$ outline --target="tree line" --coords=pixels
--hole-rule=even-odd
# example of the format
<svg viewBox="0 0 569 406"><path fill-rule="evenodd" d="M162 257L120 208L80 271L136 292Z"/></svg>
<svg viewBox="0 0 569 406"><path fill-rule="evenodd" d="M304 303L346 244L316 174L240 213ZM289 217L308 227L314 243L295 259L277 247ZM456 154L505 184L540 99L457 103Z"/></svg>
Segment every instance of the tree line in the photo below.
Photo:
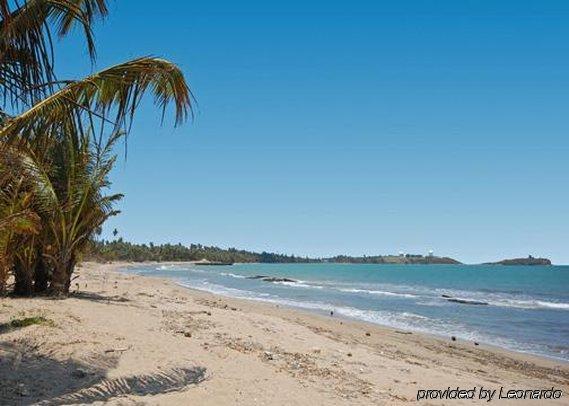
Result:
<svg viewBox="0 0 569 406"><path fill-rule="evenodd" d="M233 248L224 249L216 246L206 246L199 244L193 244L186 246L179 244L135 244L119 239L112 241L92 241L85 255L85 259L99 261L122 261L139 262L148 261L167 262L207 260L212 262L231 263L298 263L319 262L320 260L297 256L264 252L259 253Z"/></svg>
<svg viewBox="0 0 569 406"><path fill-rule="evenodd" d="M135 244L119 238L112 241L92 241L85 255L85 259L97 261L121 261L138 262L151 261L162 262L195 261L205 260L213 262L230 263L342 263L365 264L456 264L460 262L450 258L407 254L400 256L389 255L383 256L362 256L358 257L342 255L326 258L314 258L266 252L255 252L233 248L226 249L214 246L206 246L199 244L193 244L186 246L179 244Z"/></svg>

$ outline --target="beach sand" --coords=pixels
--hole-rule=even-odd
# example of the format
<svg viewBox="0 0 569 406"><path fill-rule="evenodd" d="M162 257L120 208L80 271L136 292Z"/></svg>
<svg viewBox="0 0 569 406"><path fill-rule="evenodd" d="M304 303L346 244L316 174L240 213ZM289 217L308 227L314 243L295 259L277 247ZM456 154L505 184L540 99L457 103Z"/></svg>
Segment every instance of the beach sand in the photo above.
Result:
<svg viewBox="0 0 569 406"><path fill-rule="evenodd" d="M545 389L553 387L563 391L562 399L555 400L525 400L522 404L569 404L569 363L520 354L465 341L431 337L343 319L333 316L322 316L269 304L228 298L179 287L171 281L119 273L116 264L101 265L88 263L77 269L78 278L73 281L74 294L66 300L0 298L0 385L0 404L51 404L104 403L126 405L385 405L414 403L419 389L476 388L496 389ZM33 316L45 317L42 323L20 328L6 327L11 320ZM472 404L472 400L422 400L425 405ZM520 400L493 400L492 404L520 404Z"/></svg>

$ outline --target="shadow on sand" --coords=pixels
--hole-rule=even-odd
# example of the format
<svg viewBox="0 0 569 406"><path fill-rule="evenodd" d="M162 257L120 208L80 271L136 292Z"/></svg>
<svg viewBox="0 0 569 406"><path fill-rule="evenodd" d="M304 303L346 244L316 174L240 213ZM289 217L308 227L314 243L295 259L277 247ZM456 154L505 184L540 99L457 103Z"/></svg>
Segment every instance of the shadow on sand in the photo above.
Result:
<svg viewBox="0 0 569 406"><path fill-rule="evenodd" d="M0 404L29 405L35 404L44 405L64 405L81 403L104 402L116 397L131 395L141 396L168 393L184 389L188 385L197 384L206 379L206 369L202 367L178 368L160 371L155 373L129 376L112 379L106 378L106 372L115 367L118 362L118 355L97 354L80 362L74 360L60 361L37 353L34 348L21 343L0 343Z"/></svg>

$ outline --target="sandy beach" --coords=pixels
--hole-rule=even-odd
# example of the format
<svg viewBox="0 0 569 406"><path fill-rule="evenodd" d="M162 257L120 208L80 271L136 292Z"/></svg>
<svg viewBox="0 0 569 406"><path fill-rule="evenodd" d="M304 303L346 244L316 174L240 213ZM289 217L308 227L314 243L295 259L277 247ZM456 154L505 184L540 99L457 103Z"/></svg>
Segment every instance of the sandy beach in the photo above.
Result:
<svg viewBox="0 0 569 406"><path fill-rule="evenodd" d="M64 300L42 298L24 299L0 298L0 404L20 405L39 404L202 405L386 405L416 402L418 390L474 389L477 403L489 403L479 399L479 388L497 390L492 403L519 404L520 400L497 399L501 388L503 394L512 389L554 389L563 391L561 399L525 400L522 404L568 404L569 365L563 362L503 350L467 341L439 338L342 319L335 316L322 316L269 304L233 299L183 288L169 281L120 273L116 270L125 264L87 264L78 269L71 297ZM472 404L472 400L427 399L418 402L425 405ZM37 317L40 323L22 327L15 326L11 321Z"/></svg>

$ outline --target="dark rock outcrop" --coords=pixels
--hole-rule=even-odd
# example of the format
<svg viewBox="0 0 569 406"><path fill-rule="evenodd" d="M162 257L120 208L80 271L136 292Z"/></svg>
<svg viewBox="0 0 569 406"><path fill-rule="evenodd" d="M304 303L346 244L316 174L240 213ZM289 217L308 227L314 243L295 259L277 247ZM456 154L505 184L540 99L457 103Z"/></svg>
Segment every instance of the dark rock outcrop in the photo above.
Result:
<svg viewBox="0 0 569 406"><path fill-rule="evenodd" d="M455 303L473 305L488 305L488 303L486 302L473 300L454 298L448 298L447 301Z"/></svg>
<svg viewBox="0 0 569 406"><path fill-rule="evenodd" d="M266 282L297 282L296 280L287 278L270 277L266 277L261 279L262 280Z"/></svg>
<svg viewBox="0 0 569 406"><path fill-rule="evenodd" d="M280 277L274 277L263 275L257 275L253 276L247 277L247 279L254 279L261 280L267 282L297 282L296 280L288 278Z"/></svg>

